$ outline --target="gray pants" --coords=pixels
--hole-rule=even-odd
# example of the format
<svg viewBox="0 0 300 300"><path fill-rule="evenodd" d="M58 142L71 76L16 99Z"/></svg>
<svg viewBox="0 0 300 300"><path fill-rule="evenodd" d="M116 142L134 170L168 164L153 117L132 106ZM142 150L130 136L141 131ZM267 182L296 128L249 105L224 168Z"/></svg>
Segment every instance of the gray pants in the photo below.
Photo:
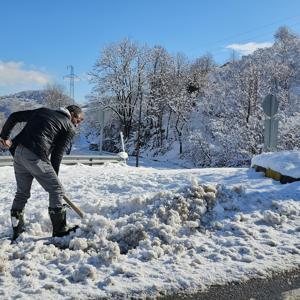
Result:
<svg viewBox="0 0 300 300"><path fill-rule="evenodd" d="M39 183L49 194L49 207L54 208L61 208L63 205L62 199L64 194L63 188L51 164L47 162L43 161L35 154L28 149L21 145L19 145L16 149L14 157L14 168L17 185L17 191L13 202L12 209L20 210L24 208L27 202L30 197L30 192L33 179L35 178Z"/></svg>

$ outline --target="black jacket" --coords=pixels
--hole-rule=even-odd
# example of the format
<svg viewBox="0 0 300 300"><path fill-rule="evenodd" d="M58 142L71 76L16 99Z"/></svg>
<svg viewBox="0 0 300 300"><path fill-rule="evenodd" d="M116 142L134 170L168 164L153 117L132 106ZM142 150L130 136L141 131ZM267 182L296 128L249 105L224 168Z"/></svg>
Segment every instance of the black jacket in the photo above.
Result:
<svg viewBox="0 0 300 300"><path fill-rule="evenodd" d="M75 134L75 128L70 119L68 113L62 110L53 110L45 108L39 108L39 109L15 112L11 114L3 126L0 136L3 139L8 139L13 127L19 122L25 122L27 123L22 131L12 140L13 144L10 150L13 156L17 145L21 144L30 150L38 156L44 161L51 163L56 173L58 174L59 168L63 155L65 149L71 141ZM49 158L51 153L51 161Z"/></svg>

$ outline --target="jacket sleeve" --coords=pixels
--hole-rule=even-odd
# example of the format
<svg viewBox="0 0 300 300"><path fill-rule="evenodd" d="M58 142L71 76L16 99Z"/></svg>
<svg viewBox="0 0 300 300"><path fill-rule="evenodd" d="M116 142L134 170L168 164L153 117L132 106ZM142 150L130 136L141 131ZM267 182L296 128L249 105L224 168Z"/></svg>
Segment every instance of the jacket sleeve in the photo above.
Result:
<svg viewBox="0 0 300 300"><path fill-rule="evenodd" d="M58 135L54 142L54 147L51 153L51 163L57 175L58 175L60 164L63 157L64 152L66 148L71 142L75 134L75 133L74 129L70 128L67 132L62 134Z"/></svg>
<svg viewBox="0 0 300 300"><path fill-rule="evenodd" d="M0 136L2 139L7 140L10 136L10 134L15 125L20 122L26 122L31 119L38 109L34 109L36 110L30 110L15 112L10 115L6 121L2 129Z"/></svg>

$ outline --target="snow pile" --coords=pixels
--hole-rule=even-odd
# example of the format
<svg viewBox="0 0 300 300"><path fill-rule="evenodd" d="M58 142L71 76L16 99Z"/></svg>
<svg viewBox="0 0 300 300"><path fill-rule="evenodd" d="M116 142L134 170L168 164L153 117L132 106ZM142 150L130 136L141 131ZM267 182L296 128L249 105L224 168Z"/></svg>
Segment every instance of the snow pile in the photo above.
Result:
<svg viewBox="0 0 300 300"><path fill-rule="evenodd" d="M299 204L296 202L290 199L291 200L279 201L272 201L272 210L267 210L263 213L264 219L268 224L273 225L279 225L283 223L288 221L288 219L290 219L295 220L300 214L299 208Z"/></svg>
<svg viewBox="0 0 300 300"><path fill-rule="evenodd" d="M194 185L184 188L178 191L161 191L151 198L135 198L127 203L128 207L124 207L119 203L110 211L109 215L117 216L112 220L96 214L87 217L83 222L81 228L71 240L69 245L70 249L88 251L98 253L97 257L106 263L116 260L120 254L126 254L132 249L131 254L137 257L145 260L149 260L170 253L178 248L178 237L188 236L193 234L194 230L199 229L202 223L206 221L216 202L217 191L215 187L211 186L204 186L194 183Z"/></svg>
<svg viewBox="0 0 300 300"><path fill-rule="evenodd" d="M7 271L8 267L8 262L7 257L3 256L0 256L0 274L3 273L5 273Z"/></svg>
<svg viewBox="0 0 300 300"><path fill-rule="evenodd" d="M97 271L95 267L91 265L86 265L82 264L84 265L80 265L78 269L74 271L72 277L75 282L83 281L87 279L95 280L96 278Z"/></svg>

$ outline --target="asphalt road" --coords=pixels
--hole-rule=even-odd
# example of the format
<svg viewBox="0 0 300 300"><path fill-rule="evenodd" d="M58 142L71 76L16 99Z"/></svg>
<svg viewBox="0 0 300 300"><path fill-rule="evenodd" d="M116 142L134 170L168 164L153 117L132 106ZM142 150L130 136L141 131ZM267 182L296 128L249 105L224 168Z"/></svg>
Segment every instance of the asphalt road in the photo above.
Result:
<svg viewBox="0 0 300 300"><path fill-rule="evenodd" d="M265 279L252 279L243 283L233 283L223 286L212 286L205 292L201 292L190 295L179 294L161 297L160 300L232 300L300 300L300 268L292 271L278 274L274 274L271 278Z"/></svg>

